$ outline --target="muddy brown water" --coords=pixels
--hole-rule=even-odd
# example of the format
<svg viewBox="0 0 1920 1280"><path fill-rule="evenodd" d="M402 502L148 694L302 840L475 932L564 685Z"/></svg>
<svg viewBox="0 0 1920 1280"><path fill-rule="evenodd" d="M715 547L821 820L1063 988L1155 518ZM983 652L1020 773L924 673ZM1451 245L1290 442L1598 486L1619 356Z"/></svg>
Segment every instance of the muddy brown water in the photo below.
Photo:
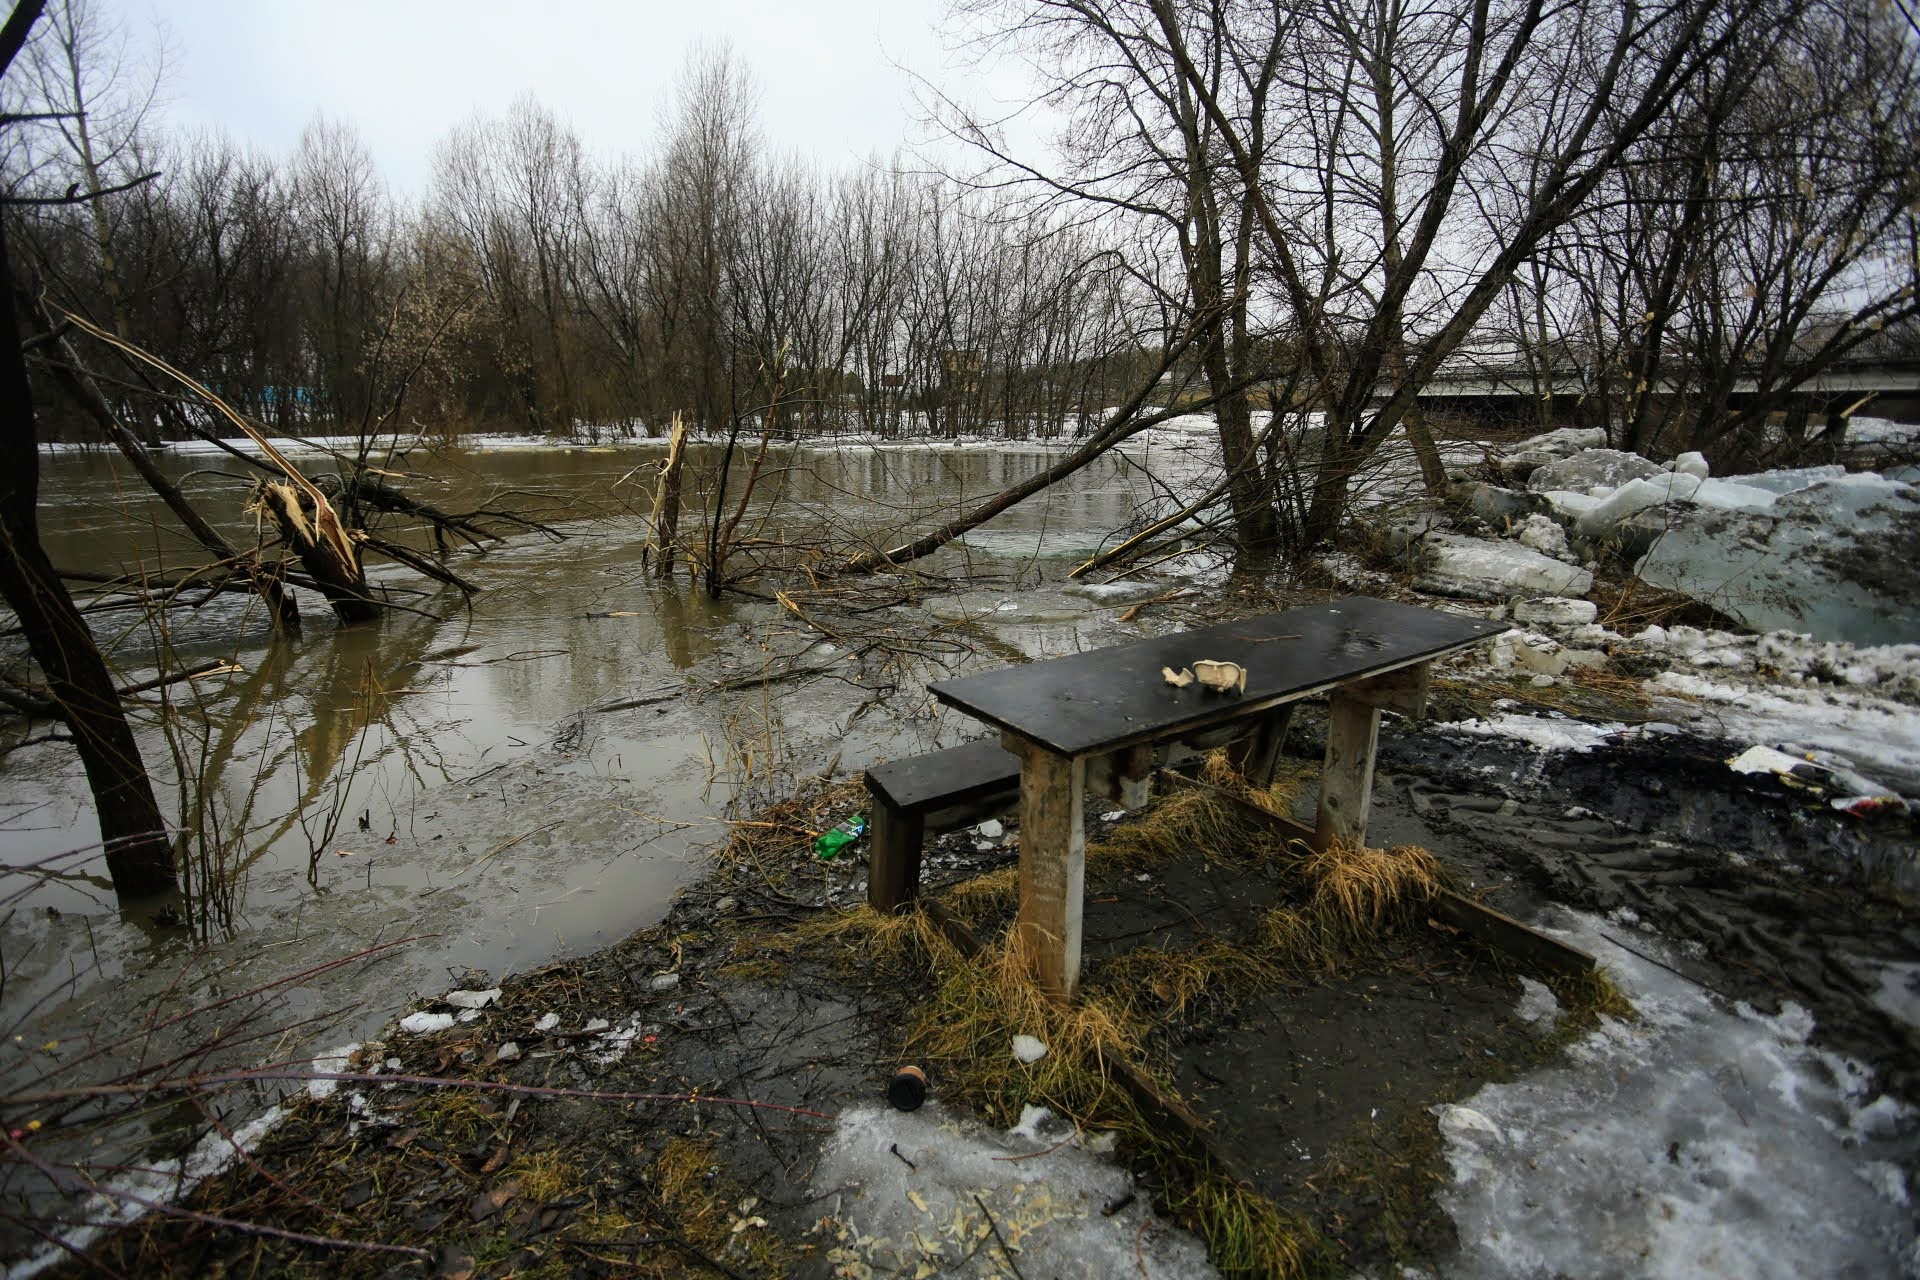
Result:
<svg viewBox="0 0 1920 1280"><path fill-rule="evenodd" d="M302 639L275 643L260 612L238 595L170 615L163 629L131 612L94 615L131 680L148 675L163 648L171 665L221 657L241 669L171 693L189 733L163 734L151 709L141 715L140 744L168 815L190 832L181 900L121 906L105 883L90 806L69 748L37 746L0 759L1 1028L0 1074L19 1083L58 1069L88 1035L105 1037L155 1008L182 1009L408 937L378 959L286 985L259 1027L339 1015L256 1049L276 1054L362 1036L412 996L478 983L605 944L659 918L737 801L790 786L794 777L969 735L911 693L855 718L864 692L840 680L812 680L713 694L707 687L803 649L811 638L759 600L708 601L681 577L662 585L639 562L654 447L449 450L399 459L410 492L451 510L485 504L534 512L567 534L560 542L525 532L456 566L485 588L467 607L451 592L396 597L411 608L374 625L343 629L310 600ZM975 586L879 616L902 629L940 619L964 640L945 659L966 666L1063 651L1117 631L1115 599L1061 586L1065 571L1194 457L1188 448L1157 446L1110 459L989 524L927 567L985 575ZM1044 467L1058 450L1008 445L819 448L776 453L745 531L794 541L916 528ZM151 574L187 568L200 559L114 456L62 454L43 458L42 536L56 565ZM256 536L233 459L197 452L165 458L166 467L239 544ZM630 699L643 705L583 716L597 704ZM305 453L295 460L315 474L331 464ZM383 581L411 590L417 583L384 569Z"/></svg>

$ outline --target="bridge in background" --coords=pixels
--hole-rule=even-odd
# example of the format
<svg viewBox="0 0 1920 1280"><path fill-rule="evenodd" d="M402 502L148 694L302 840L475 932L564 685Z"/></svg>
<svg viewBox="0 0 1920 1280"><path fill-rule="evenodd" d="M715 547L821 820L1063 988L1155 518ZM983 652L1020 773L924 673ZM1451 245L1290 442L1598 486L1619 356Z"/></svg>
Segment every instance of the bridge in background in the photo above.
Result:
<svg viewBox="0 0 1920 1280"><path fill-rule="evenodd" d="M1865 401L1855 412L1907 422L1920 421L1920 359L1877 359L1839 363L1798 387L1792 395L1817 415ZM1457 413L1483 420L1511 420L1528 416L1542 389L1533 370L1519 365L1500 367L1484 363L1464 364L1443 370L1422 390L1421 401L1428 409ZM1582 394L1578 371L1567 369L1552 374L1550 384L1556 399L1569 405ZM1736 382L1732 401L1737 405L1756 392L1753 378ZM1662 390L1671 395L1678 388L1670 383Z"/></svg>

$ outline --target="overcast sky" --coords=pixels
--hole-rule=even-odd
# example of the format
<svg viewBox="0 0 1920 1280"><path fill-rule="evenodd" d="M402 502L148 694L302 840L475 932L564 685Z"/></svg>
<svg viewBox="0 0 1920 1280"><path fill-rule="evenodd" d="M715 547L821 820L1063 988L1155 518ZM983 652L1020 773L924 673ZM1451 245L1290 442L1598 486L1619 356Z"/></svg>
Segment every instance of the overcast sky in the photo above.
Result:
<svg viewBox="0 0 1920 1280"><path fill-rule="evenodd" d="M467 0L95 0L124 22L136 50L151 46L156 19L167 27L171 54L164 121L181 128L215 127L284 156L317 110L354 123L399 195L418 194L426 183L432 149L451 127L478 111L498 115L521 91L530 90L600 154L646 151L687 51L703 40L727 40L741 56L762 90L761 125L768 142L836 167L893 151L924 136L916 124L911 71L951 85L956 80L937 31L946 0L677 0L550 0L537 4ZM976 71L961 71L962 88L976 95L996 92Z"/></svg>

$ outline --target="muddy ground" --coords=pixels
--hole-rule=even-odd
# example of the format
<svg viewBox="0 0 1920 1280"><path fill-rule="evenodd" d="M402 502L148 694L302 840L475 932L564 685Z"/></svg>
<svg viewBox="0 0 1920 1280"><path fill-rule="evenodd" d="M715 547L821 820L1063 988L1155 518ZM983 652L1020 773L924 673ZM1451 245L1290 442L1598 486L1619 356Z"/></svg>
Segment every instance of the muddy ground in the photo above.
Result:
<svg viewBox="0 0 1920 1280"><path fill-rule="evenodd" d="M192 1195L190 1215L150 1219L105 1239L71 1268L129 1275L859 1275L873 1270L876 1246L849 1227L849 1188L814 1177L836 1115L882 1097L890 1073L907 1061L925 1067L936 1104L1005 1129L1027 1095L984 1092L966 1064L928 1056L928 1009L960 957L924 940L879 937L854 919L865 881L858 859L821 867L804 835L859 804L855 783L817 787L747 824L662 923L606 950L503 981L497 1002L447 1029L362 1046L331 1097L302 1100L252 1157ZM1165 958L1247 945L1277 890L1221 851L1197 844L1160 863L1089 866L1086 992L1139 1020L1141 1065L1208 1124L1202 1144L1173 1160L1102 1093L1074 1118L1094 1132L1110 1121L1147 1205L1135 1245L1177 1223L1208 1236L1216 1264L1233 1261L1225 1229L1194 1208L1197 1166L1250 1183L1296 1252L1262 1255L1256 1273L1389 1274L1400 1265L1443 1267L1457 1241L1433 1194L1444 1173L1434 1108L1542 1064L1610 1007L1605 995L1559 988L1559 1017L1534 1022L1516 1013L1533 972L1414 911L1387 921L1370 940L1252 977L1227 966L1184 977ZM1875 1000L1884 966L1920 959L1920 925L1871 857L1913 847L1910 818L1863 825L1784 790L1730 776L1719 745L1658 731L1601 752L1544 757L1516 743L1388 728L1374 798L1372 840L1432 849L1454 886L1522 919L1548 901L1607 915L1613 941L1645 951L1645 930L1679 942L1687 978L1765 1010L1792 1001L1812 1010L1825 1045L1875 1067L1893 1095L1920 1101L1913 1031ZM944 835L927 858L928 891L986 940L1005 927L1016 830L988 839L972 831ZM971 1254L939 1257L939 1274L1021 1274L985 1203ZM1315 716L1302 715L1288 744L1291 764L1308 776L1320 750ZM1092 842L1135 820L1096 804L1087 817ZM997 871L1002 890L968 893ZM1310 783L1292 801L1311 813Z"/></svg>

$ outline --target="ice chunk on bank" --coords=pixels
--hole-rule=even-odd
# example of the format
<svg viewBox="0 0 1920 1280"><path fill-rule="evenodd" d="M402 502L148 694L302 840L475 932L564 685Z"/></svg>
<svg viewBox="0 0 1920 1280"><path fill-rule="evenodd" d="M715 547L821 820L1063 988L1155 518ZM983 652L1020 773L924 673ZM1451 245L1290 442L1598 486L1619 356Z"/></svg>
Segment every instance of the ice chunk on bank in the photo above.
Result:
<svg viewBox="0 0 1920 1280"><path fill-rule="evenodd" d="M1460 1255L1448 1262L1447 1275L1472 1278L1577 1275L1732 1278L1900 1274L1915 1245L1915 1224L1903 1182L1880 1174L1902 1143L1865 1138L1862 1118L1882 1106L1865 1070L1810 1045L1812 1019L1791 1005L1771 1019L1741 1005L1727 1011L1699 987L1613 944L1592 918L1560 910L1548 924L1602 961L1642 1016L1632 1025L1604 1019L1601 1028L1569 1050L1567 1061L1509 1083L1487 1086L1463 1101L1501 1140L1477 1125L1441 1124L1453 1181L1438 1197L1459 1231Z"/></svg>
<svg viewBox="0 0 1920 1280"><path fill-rule="evenodd" d="M1633 480L1651 478L1664 474L1659 465L1637 454L1596 447L1542 466L1528 477L1527 487L1536 492L1563 490L1588 493L1595 489L1613 490Z"/></svg>
<svg viewBox="0 0 1920 1280"><path fill-rule="evenodd" d="M1630 480L1615 490L1578 518L1575 524L1575 531L1586 537L1602 537L1621 521L1649 508L1692 498L1703 482L1700 478L1688 473L1658 474L1651 478Z"/></svg>
<svg viewBox="0 0 1920 1280"><path fill-rule="evenodd" d="M1571 558L1565 529L1553 518L1539 514L1529 514L1514 527L1514 537L1520 544L1550 557L1564 561Z"/></svg>
<svg viewBox="0 0 1920 1280"><path fill-rule="evenodd" d="M419 1011L403 1017L398 1024L401 1030L414 1034L430 1034L448 1029L455 1025L455 1018L453 1014Z"/></svg>
<svg viewBox="0 0 1920 1280"><path fill-rule="evenodd" d="M1539 467L1579 452L1606 445L1606 433L1602 428L1561 428L1519 442L1502 453L1497 461L1498 470L1513 480L1523 481Z"/></svg>
<svg viewBox="0 0 1920 1280"><path fill-rule="evenodd" d="M1907 641L1920 633L1920 489L1865 472L1826 479L1781 495L1765 513L1702 507L1676 509L1663 533L1635 570L1650 585L1687 594L1758 630L1784 629L1863 644Z"/></svg>
<svg viewBox="0 0 1920 1280"><path fill-rule="evenodd" d="M1431 533L1424 540L1420 554L1422 588L1436 593L1479 599L1504 599L1516 596L1584 596L1592 587L1592 573L1514 543L1481 540L1447 533Z"/></svg>
<svg viewBox="0 0 1920 1280"><path fill-rule="evenodd" d="M1515 602L1512 611L1514 622L1533 625L1580 626L1594 622L1597 616L1597 607L1592 601L1549 596Z"/></svg>

